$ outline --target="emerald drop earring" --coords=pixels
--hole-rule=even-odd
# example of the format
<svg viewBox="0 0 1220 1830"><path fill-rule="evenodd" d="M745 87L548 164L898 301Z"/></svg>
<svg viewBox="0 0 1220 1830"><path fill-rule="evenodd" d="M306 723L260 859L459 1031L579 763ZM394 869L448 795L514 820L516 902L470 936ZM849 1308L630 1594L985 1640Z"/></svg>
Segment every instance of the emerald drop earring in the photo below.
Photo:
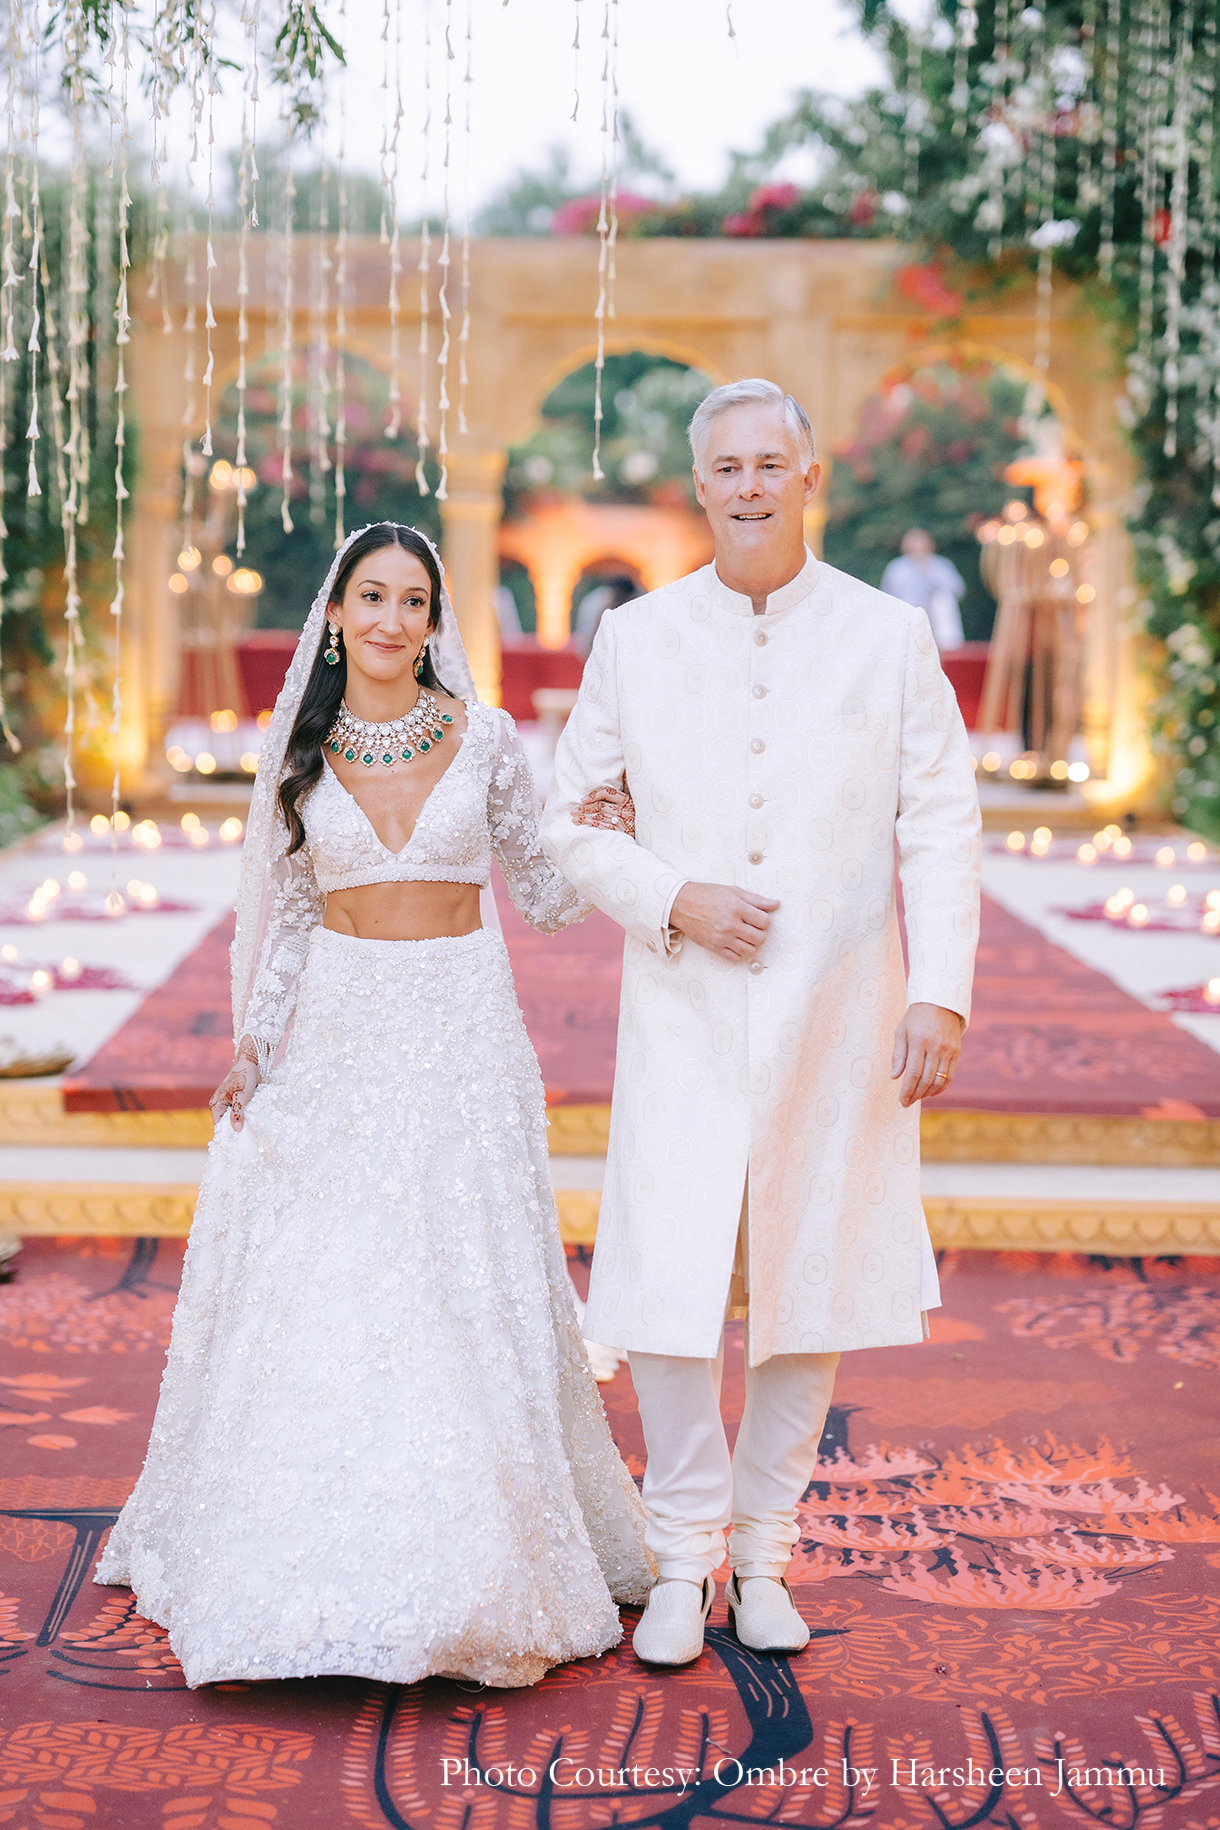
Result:
<svg viewBox="0 0 1220 1830"><path fill-rule="evenodd" d="M337 643L340 631L338 626L328 623L329 640L328 645L324 651L323 658L326 664L333 666L337 665L340 658Z"/></svg>

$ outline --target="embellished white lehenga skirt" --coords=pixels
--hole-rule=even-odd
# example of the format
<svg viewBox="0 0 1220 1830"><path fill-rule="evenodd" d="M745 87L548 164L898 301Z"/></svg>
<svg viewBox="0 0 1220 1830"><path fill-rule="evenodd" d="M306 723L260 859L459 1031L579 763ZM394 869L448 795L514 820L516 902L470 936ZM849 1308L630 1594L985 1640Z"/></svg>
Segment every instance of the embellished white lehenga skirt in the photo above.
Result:
<svg viewBox="0 0 1220 1830"><path fill-rule="evenodd" d="M556 1663L602 1652L621 1639L615 1601L642 1601L652 1583L641 1502L613 1444L581 1339L550 1189L542 1082L517 1004L504 941L489 931L425 941L365 941L318 928L313 933L285 1059L251 1099L241 1133L223 1120L211 1146L189 1244L164 1380L143 1473L111 1534L95 1580L132 1587L141 1614L165 1627L189 1684L338 1673L403 1683L440 1673L508 1687L533 1683Z"/></svg>

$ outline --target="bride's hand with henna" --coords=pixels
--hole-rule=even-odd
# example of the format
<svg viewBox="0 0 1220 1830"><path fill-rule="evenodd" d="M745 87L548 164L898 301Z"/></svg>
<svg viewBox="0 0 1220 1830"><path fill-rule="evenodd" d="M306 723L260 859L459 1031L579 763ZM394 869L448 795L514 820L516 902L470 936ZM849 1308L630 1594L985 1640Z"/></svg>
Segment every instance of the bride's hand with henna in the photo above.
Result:
<svg viewBox="0 0 1220 1830"><path fill-rule="evenodd" d="M626 778L624 773L621 787L598 787L588 793L573 814L573 822L607 830L620 831L633 839L635 835L635 805L626 787Z"/></svg>
<svg viewBox="0 0 1220 1830"><path fill-rule="evenodd" d="M218 1125L227 1107L233 1130L241 1130L244 1119L244 1110L260 1082L260 1076L255 1055L244 1051L254 1046L243 1037L231 1071L209 1099L209 1107L214 1127Z"/></svg>

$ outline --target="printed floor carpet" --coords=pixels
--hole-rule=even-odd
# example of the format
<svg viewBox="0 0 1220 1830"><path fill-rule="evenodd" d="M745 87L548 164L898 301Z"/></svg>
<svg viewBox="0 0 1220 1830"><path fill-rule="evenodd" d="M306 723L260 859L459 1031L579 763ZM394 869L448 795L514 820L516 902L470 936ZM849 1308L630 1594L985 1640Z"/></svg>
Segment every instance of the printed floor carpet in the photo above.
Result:
<svg viewBox="0 0 1220 1830"><path fill-rule="evenodd" d="M962 1110L1183 1118L1220 1117L1220 1055L1059 946L985 896L972 1017L957 1078L940 1104ZM64 1087L68 1111L200 1108L231 1065L228 952L232 917L223 922ZM557 936L538 935L516 914L502 887L498 899L520 1001L552 1104L608 1103L612 1086L621 970L622 932L600 912Z"/></svg>
<svg viewBox="0 0 1220 1830"><path fill-rule="evenodd" d="M718 1598L703 1658L682 1673L649 1674L625 1647L563 1670L528 1692L488 1692L439 1680L404 1689L345 1679L186 1690L163 1633L140 1620L127 1594L90 1585L99 1544L141 1465L182 1258L179 1241L28 1241L14 1282L0 1288L0 1824L19 1830L540 1830L774 1824L798 1830L966 1830L983 1822L1007 1830L1208 1830L1220 1821L1220 1467L1214 1423L1220 1348L1220 1262L961 1254L942 1258L943 1302L927 1345L844 1355L817 1476L806 1497L792 1587L815 1637L793 1662L739 1648ZM622 1370L603 1392L620 1447L638 1475L642 1445L629 1376ZM743 1389L735 1348L725 1383L725 1414L736 1422Z"/></svg>

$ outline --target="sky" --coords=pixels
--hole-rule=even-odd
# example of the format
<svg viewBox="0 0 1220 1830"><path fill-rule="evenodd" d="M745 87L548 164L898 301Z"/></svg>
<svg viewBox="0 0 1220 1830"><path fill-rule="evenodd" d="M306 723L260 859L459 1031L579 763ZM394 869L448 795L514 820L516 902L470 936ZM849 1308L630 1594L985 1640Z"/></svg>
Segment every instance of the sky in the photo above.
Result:
<svg viewBox="0 0 1220 1830"><path fill-rule="evenodd" d="M727 174L729 149L749 150L802 86L851 95L882 79L882 62L856 31L852 14L842 0L717 0L619 0L618 95L645 141L675 170L681 188L715 188ZM469 195L474 209L518 168L539 166L554 143L569 148L578 171L595 183L599 169L604 0L471 0L473 81L470 86ZM431 24L432 130L427 202L439 207L443 145L445 0L384 0L390 11L389 104L394 98L393 58L396 6L401 6L403 120L400 135L400 203L404 220L419 215L425 199L421 173L425 16ZM347 152L351 164L375 173L380 165L383 114L383 0L347 0L343 18L336 0L320 0L318 11L347 49ZM466 0L451 0L455 56L451 173L452 208L460 214L465 198L464 71ZM234 147L240 138L240 87L232 71L223 73L224 94L216 100L216 146ZM175 168L183 157L188 134L185 97L176 105L169 148ZM259 138L277 138L275 86L263 80ZM239 49L236 13L220 17L221 52ZM332 105L323 142L333 155L338 143L337 85L332 85ZM581 52L575 57L571 42L579 15Z"/></svg>

